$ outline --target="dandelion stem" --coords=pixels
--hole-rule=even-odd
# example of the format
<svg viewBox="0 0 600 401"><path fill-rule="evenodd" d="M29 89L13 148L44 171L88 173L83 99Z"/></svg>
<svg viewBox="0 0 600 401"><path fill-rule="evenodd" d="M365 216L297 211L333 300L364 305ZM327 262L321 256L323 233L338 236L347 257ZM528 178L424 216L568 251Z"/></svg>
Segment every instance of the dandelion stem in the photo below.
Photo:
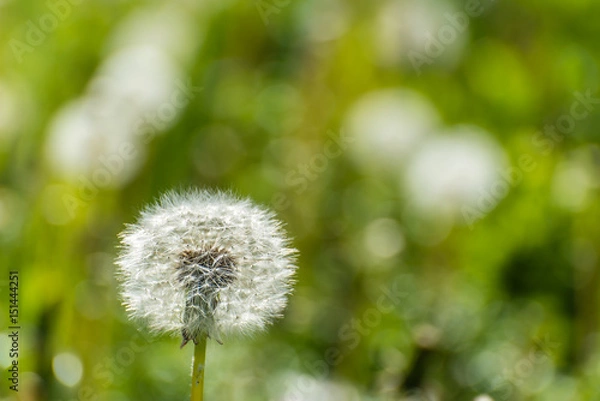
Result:
<svg viewBox="0 0 600 401"><path fill-rule="evenodd" d="M191 401L202 401L203 399L204 380L205 362L207 338L206 335L199 335L197 339L197 345L195 343L193 364L192 379Z"/></svg>

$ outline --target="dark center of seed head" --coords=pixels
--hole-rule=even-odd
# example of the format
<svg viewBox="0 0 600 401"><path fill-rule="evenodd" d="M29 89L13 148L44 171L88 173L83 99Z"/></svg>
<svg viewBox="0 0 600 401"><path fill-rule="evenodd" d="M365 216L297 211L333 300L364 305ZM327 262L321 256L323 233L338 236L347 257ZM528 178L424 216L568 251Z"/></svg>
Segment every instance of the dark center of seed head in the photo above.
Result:
<svg viewBox="0 0 600 401"><path fill-rule="evenodd" d="M207 293L226 287L234 280L234 272L235 260L222 249L211 249L209 250L186 250L180 254L179 279L190 290L208 295Z"/></svg>
<svg viewBox="0 0 600 401"><path fill-rule="evenodd" d="M179 254L178 279L185 287L187 293L186 305L183 316L183 320L186 325L200 316L207 317L211 316L215 309L218 301L218 290L227 287L234 279L235 260L223 249L211 249L209 250L187 250ZM190 332L187 326L182 329L181 349L192 339L196 344L199 333L195 332Z"/></svg>

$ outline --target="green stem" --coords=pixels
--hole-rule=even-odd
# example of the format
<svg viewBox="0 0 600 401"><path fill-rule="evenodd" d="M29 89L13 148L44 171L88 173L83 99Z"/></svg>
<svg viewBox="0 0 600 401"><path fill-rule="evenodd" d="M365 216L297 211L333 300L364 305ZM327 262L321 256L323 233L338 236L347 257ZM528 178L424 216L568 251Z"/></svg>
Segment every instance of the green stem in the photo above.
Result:
<svg viewBox="0 0 600 401"><path fill-rule="evenodd" d="M191 401L203 401L204 378L207 337L204 335L199 335L197 339L197 344L195 344L192 376L192 380Z"/></svg>

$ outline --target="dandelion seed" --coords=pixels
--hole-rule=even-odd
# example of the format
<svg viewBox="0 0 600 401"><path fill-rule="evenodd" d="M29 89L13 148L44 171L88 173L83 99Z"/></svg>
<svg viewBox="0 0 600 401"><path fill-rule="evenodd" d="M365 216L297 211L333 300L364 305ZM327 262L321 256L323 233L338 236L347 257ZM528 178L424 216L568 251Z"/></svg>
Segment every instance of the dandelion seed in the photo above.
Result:
<svg viewBox="0 0 600 401"><path fill-rule="evenodd" d="M132 318L142 320L155 332L182 335L182 348L191 340L196 344L193 393L200 393L195 399L201 399L205 341L207 337L220 341L224 336L247 335L263 329L281 314L286 305L293 281L296 250L291 248L281 223L276 220L273 213L253 204L247 200L237 198L227 193L193 190L186 192L169 192L154 205L143 211L137 223L128 226L120 236L122 248L117 261L124 305Z"/></svg>

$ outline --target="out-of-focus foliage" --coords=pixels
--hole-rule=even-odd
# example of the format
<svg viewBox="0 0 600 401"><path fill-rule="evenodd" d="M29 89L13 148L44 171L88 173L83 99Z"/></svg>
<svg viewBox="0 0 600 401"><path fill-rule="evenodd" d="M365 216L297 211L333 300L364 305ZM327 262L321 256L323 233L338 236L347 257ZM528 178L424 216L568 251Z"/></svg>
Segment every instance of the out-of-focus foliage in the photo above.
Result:
<svg viewBox="0 0 600 401"><path fill-rule="evenodd" d="M167 189L191 186L229 189L276 209L300 252L297 288L285 316L271 330L252 339L209 344L206 400L600 400L599 298L600 184L599 2L591 0L512 1L388 0L379 1L303 0L166 0L146 1L100 0L0 0L0 176L1 310L0 399L17 400L7 385L8 270L20 270L21 372L19 400L184 400L188 398L191 349L178 350L179 339L148 336L128 320L119 300L114 276L117 235L143 206Z"/></svg>

